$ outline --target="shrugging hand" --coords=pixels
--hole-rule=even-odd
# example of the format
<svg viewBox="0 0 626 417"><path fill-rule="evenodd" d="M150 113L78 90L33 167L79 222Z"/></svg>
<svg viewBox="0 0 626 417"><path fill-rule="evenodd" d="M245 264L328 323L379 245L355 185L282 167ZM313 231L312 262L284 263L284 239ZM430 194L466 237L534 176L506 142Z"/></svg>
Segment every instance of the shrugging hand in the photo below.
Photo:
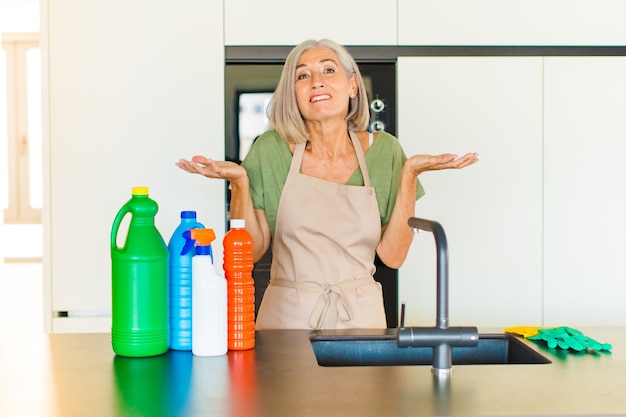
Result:
<svg viewBox="0 0 626 417"><path fill-rule="evenodd" d="M247 175L245 168L233 162L225 161L218 161L202 156L195 156L190 160L180 159L175 165L189 173L194 173L203 175L209 178L223 179L231 182L235 182Z"/></svg>
<svg viewBox="0 0 626 417"><path fill-rule="evenodd" d="M416 155L412 156L406 161L405 166L410 169L414 175L418 175L424 172L430 171L450 169L460 169L476 163L479 159L477 153L470 153L458 158L456 154L426 155Z"/></svg>

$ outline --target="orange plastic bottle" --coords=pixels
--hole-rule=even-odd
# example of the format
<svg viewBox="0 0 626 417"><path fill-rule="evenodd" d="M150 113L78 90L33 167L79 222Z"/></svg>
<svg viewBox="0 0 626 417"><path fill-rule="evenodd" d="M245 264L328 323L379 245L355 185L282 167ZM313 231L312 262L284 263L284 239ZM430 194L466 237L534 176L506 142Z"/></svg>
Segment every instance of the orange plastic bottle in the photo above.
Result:
<svg viewBox="0 0 626 417"><path fill-rule="evenodd" d="M255 344L255 289L252 275L253 265L253 243L251 235L245 229L245 219L230 219L230 229L223 238L224 267L228 296L228 350L245 350L254 348Z"/></svg>

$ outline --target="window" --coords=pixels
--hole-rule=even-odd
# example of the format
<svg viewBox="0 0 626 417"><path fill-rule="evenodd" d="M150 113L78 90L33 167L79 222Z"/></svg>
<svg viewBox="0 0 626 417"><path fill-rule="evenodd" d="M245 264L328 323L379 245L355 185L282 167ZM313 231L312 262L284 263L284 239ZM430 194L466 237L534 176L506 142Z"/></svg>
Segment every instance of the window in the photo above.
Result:
<svg viewBox="0 0 626 417"><path fill-rule="evenodd" d="M238 156L240 160L244 159L253 143L257 137L270 128L270 125L266 115L266 109L273 95L273 91L237 91L236 114L235 116L237 120L235 140L238 147Z"/></svg>
<svg viewBox="0 0 626 417"><path fill-rule="evenodd" d="M4 223L16 224L41 223L42 189L42 142L41 119L41 57L37 33L3 33L0 54L0 168L0 206L4 215Z"/></svg>

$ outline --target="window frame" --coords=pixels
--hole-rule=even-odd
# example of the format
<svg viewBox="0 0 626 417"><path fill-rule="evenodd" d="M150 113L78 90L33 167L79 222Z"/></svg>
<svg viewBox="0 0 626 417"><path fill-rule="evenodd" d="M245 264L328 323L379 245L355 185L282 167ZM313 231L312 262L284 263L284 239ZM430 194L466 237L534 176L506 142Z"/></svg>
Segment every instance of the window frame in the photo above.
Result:
<svg viewBox="0 0 626 417"><path fill-rule="evenodd" d="M27 64L27 55L29 50L40 49L39 34L30 32L18 33L1 33L2 46L6 55L6 71L7 79L1 82L6 82L7 101L6 105L7 111L7 149L8 207L4 208L4 224L40 224L42 220L42 210L32 206L31 197L31 185L29 135L28 69Z"/></svg>

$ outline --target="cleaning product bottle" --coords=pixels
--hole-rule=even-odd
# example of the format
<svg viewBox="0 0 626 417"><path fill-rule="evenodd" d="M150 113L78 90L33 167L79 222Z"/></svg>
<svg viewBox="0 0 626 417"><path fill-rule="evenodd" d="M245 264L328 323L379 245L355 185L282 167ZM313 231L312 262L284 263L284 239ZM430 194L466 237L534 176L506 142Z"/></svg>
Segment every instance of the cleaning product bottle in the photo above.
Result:
<svg viewBox="0 0 626 417"><path fill-rule="evenodd" d="M196 221L196 211L181 211L181 222L174 231L168 244L169 256L169 310L170 336L169 345L170 349L188 351L192 349L192 260L194 253L193 241L189 241L191 246L187 252L183 253L188 240L182 235L187 230L205 227L200 223Z"/></svg>
<svg viewBox="0 0 626 417"><path fill-rule="evenodd" d="M230 219L231 228L224 237L223 244L224 261L223 265L228 286L228 349L233 350L244 350L254 348L255 344L255 289L252 275L253 265L253 243L251 235L245 228L245 219Z"/></svg>
<svg viewBox="0 0 626 417"><path fill-rule="evenodd" d="M160 355L168 350L169 333L168 318L168 250L163 238L155 226L155 216L158 210L158 204L148 197L148 187L133 187L132 197L119 211L114 219L111 234L112 284L112 325L111 334L112 346L115 353L122 356L141 357ZM128 213L131 217L123 247L118 247L117 240L118 230L123 219Z"/></svg>
<svg viewBox="0 0 626 417"><path fill-rule="evenodd" d="M213 229L192 229L184 234L189 234L191 239L196 242L196 248L195 255L192 260L192 323L193 327L192 334L192 351L195 356L216 356L226 354L228 349L227 314L227 285L225 279L217 275L214 267L211 246L211 242L216 239Z"/></svg>

